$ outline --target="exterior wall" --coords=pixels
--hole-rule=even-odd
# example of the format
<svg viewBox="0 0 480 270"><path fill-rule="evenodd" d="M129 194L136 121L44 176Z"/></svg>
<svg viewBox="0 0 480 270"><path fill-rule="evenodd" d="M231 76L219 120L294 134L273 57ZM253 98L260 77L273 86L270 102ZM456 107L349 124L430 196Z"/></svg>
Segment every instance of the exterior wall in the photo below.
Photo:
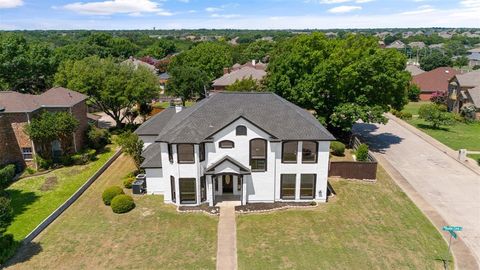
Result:
<svg viewBox="0 0 480 270"><path fill-rule="evenodd" d="M166 187L165 186L166 182L164 179L162 168L147 168L145 171L147 179L147 183L146 187L147 189L147 193L154 194L165 194Z"/></svg>
<svg viewBox="0 0 480 270"><path fill-rule="evenodd" d="M419 95L419 99L422 101L430 101L431 96L432 98L433 93L427 92L423 92Z"/></svg>
<svg viewBox="0 0 480 270"><path fill-rule="evenodd" d="M29 147L35 152L34 146L28 135L25 132L25 128L29 121L31 117L31 113L5 113L4 116L8 122L9 122L15 138L17 150L21 155L21 149ZM33 160L25 160L25 164L28 166L34 166ZM23 160L23 156L21 156L22 160Z"/></svg>
<svg viewBox="0 0 480 270"><path fill-rule="evenodd" d="M86 132L88 128L87 107L86 103L87 102L83 101L71 107L70 111L75 118L79 121L79 125L74 135L74 141L75 145L74 150L75 148L78 152L83 147L86 141Z"/></svg>
<svg viewBox="0 0 480 270"><path fill-rule="evenodd" d="M14 130L10 122L9 116L4 114L0 113L0 167L7 164L12 164L10 163L16 164L21 167L25 166L25 162L24 162L20 147L19 148L18 142L16 138Z"/></svg>

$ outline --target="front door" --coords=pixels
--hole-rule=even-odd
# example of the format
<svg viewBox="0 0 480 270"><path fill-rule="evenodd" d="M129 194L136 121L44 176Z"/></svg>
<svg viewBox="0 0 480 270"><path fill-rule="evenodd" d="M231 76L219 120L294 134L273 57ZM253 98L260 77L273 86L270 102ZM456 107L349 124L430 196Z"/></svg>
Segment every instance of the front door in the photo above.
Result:
<svg viewBox="0 0 480 270"><path fill-rule="evenodd" d="M222 178L222 193L225 194L233 194L233 176L231 175L223 175Z"/></svg>

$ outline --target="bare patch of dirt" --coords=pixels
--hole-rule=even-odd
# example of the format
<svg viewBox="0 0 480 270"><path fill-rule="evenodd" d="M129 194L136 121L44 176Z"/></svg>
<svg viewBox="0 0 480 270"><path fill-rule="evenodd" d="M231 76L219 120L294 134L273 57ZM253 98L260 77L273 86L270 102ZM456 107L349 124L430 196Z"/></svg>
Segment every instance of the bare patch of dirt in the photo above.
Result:
<svg viewBox="0 0 480 270"><path fill-rule="evenodd" d="M247 203L246 205L236 206L235 207L235 211L242 212L251 212L269 210L279 209L287 206L300 207L305 207L314 206L317 204L314 202L276 202L272 203Z"/></svg>
<svg viewBox="0 0 480 270"><path fill-rule="evenodd" d="M50 176L46 178L46 179L40 188L41 191L48 191L53 189L57 186L58 182L57 177L55 176Z"/></svg>

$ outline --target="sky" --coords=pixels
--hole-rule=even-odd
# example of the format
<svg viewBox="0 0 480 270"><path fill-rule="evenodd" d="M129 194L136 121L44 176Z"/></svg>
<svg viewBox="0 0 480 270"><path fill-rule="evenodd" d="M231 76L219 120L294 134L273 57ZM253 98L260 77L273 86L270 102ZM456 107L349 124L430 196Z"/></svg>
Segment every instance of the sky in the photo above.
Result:
<svg viewBox="0 0 480 270"><path fill-rule="evenodd" d="M198 28L217 29L231 28L238 29L315 29L354 28L388 28L421 27L480 27L480 0L279 0L232 0L226 1L210 0L61 0L0 0L0 30L39 30L56 29L60 30L81 29L160 29L194 29Z"/></svg>

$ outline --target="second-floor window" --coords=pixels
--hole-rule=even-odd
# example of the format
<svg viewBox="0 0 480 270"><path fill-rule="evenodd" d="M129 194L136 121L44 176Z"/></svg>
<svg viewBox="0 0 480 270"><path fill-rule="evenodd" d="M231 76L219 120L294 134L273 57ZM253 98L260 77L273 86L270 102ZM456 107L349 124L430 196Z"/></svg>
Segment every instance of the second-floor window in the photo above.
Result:
<svg viewBox="0 0 480 270"><path fill-rule="evenodd" d="M224 140L219 142L219 147L222 148L234 148L234 142L229 140Z"/></svg>
<svg viewBox="0 0 480 270"><path fill-rule="evenodd" d="M242 136L247 135L247 128L245 126L241 125L240 125L236 127L236 136Z"/></svg>
<svg viewBox="0 0 480 270"><path fill-rule="evenodd" d="M263 139L252 139L250 142L250 164L252 171L262 172L267 170L267 141Z"/></svg>
<svg viewBox="0 0 480 270"><path fill-rule="evenodd" d="M200 161L204 161L205 159L205 143L200 143L199 146L199 159Z"/></svg>
<svg viewBox="0 0 480 270"><path fill-rule="evenodd" d="M26 147L22 148L22 153L24 160L32 160L33 158L32 148L30 147Z"/></svg>
<svg viewBox="0 0 480 270"><path fill-rule="evenodd" d="M282 162L285 163L296 163L297 161L297 156L298 142L296 141L291 141L287 142L284 142L282 148Z"/></svg>
<svg viewBox="0 0 480 270"><path fill-rule="evenodd" d="M195 162L194 151L194 145L192 144L177 144L177 148L178 154L177 152L178 158L178 163L193 163Z"/></svg>
<svg viewBox="0 0 480 270"><path fill-rule="evenodd" d="M303 141L302 144L302 163L315 163L317 162L317 158L318 146L317 142L309 141Z"/></svg>

